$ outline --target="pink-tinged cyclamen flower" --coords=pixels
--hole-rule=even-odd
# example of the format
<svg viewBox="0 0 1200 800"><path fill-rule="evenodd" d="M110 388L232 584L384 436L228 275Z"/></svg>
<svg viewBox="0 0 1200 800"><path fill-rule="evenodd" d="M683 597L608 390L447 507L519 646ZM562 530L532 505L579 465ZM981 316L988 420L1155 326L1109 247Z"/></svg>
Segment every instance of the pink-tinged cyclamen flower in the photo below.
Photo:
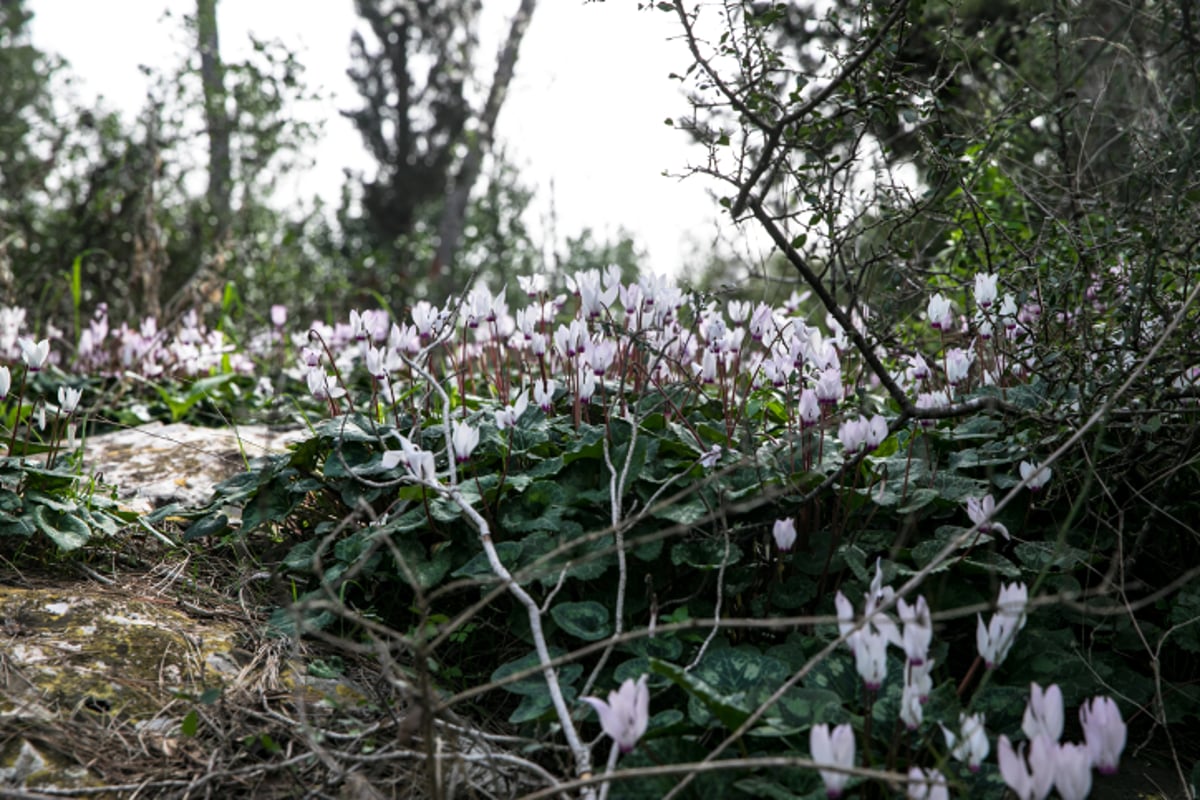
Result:
<svg viewBox="0 0 1200 800"><path fill-rule="evenodd" d="M627 286L621 285L618 286L618 295L627 317L632 317L640 310L643 300L643 296L641 288L638 284L634 283ZM649 304L652 305L652 299Z"/></svg>
<svg viewBox="0 0 1200 800"><path fill-rule="evenodd" d="M716 352L720 352L724 338L727 332L728 328L722 316L710 307L706 312L699 325L699 331L702 338L709 348Z"/></svg>
<svg viewBox="0 0 1200 800"><path fill-rule="evenodd" d="M584 370L580 372L578 383L579 385L577 395L580 403L584 405L589 404L595 392L597 384L594 374L589 371Z"/></svg>
<svg viewBox="0 0 1200 800"><path fill-rule="evenodd" d="M22 338L17 341L22 353L21 357L30 372L38 372L45 366L49 355L49 341L45 339L35 343L32 339Z"/></svg>
<svg viewBox="0 0 1200 800"><path fill-rule="evenodd" d="M392 469L402 464L411 475L422 481L432 483L436 483L436 464L434 454L423 450L405 437L399 436L401 450L386 450L381 457L381 464L384 469Z"/></svg>
<svg viewBox="0 0 1200 800"><path fill-rule="evenodd" d="M593 343L589 342L585 354L594 374L598 377L602 377L614 361L617 351L617 346L613 341L606 339Z"/></svg>
<svg viewBox="0 0 1200 800"><path fill-rule="evenodd" d="M893 646L902 647L902 638L898 627L893 619L887 614L876 610L882 605L889 603L895 594L892 586L883 586L883 580L881 559L877 558L875 573L864 599L864 614L870 625L882 633Z"/></svg>
<svg viewBox="0 0 1200 800"><path fill-rule="evenodd" d="M638 741L647 729L649 717L649 694L646 675L642 675L636 682L632 679L625 680L617 691L610 692L607 702L595 697L584 697L580 699L594 708L599 717L603 731L614 740L623 754L633 750Z"/></svg>
<svg viewBox="0 0 1200 800"><path fill-rule="evenodd" d="M974 298L977 305L981 308L986 309L996 302L998 291L997 286L998 276L994 274L976 273L974 277Z"/></svg>
<svg viewBox="0 0 1200 800"><path fill-rule="evenodd" d="M527 341L531 341L535 331L535 327L539 320L539 310L532 307L517 309L515 316L516 327L522 334L523 338Z"/></svg>
<svg viewBox="0 0 1200 800"><path fill-rule="evenodd" d="M530 343L529 347L532 354L540 358L546 354L547 346L547 341L545 335L539 332L534 332L530 338Z"/></svg>
<svg viewBox="0 0 1200 800"><path fill-rule="evenodd" d="M811 427L817 424L821 418L821 411L819 402L816 394L811 388L806 388L802 390L799 401L799 413L802 427Z"/></svg>
<svg viewBox="0 0 1200 800"><path fill-rule="evenodd" d="M940 409L949 407L950 403L949 399L944 391L933 391L935 392L920 393L917 398L915 405L917 409ZM936 419L930 418L923 418L919 420L920 426L924 428L931 428L936 426Z"/></svg>
<svg viewBox="0 0 1200 800"><path fill-rule="evenodd" d="M451 444L456 460L460 464L468 461L472 452L480 442L480 433L478 429L464 422L453 421L451 424L452 430Z"/></svg>
<svg viewBox="0 0 1200 800"><path fill-rule="evenodd" d="M711 349L705 349L701 359L701 364L694 367L697 373L697 377L706 385L715 383L718 369L717 354Z"/></svg>
<svg viewBox="0 0 1200 800"><path fill-rule="evenodd" d="M518 276L517 279L520 289L525 292L529 298L535 298L547 290L547 281L545 276L540 274L536 274L531 276Z"/></svg>
<svg viewBox="0 0 1200 800"><path fill-rule="evenodd" d="M984 725L985 716L981 714L968 715L959 714L959 731L955 733L941 725L947 748L951 749L951 756L961 762L965 762L971 772L978 772L990 749Z"/></svg>
<svg viewBox="0 0 1200 800"><path fill-rule="evenodd" d="M1032 492L1040 491L1052 477L1052 471L1050 467L1046 466L1039 466L1026 461L1022 461L1019 466L1020 475L1023 481L1027 481L1027 488Z"/></svg>
<svg viewBox="0 0 1200 800"><path fill-rule="evenodd" d="M933 688L932 672L934 661L928 658L920 665L907 663L905 676L906 684L912 686L922 704L927 703Z"/></svg>
<svg viewBox="0 0 1200 800"><path fill-rule="evenodd" d="M932 328L945 332L950 329L953 323L951 301L940 293L935 293L929 300L927 308L927 317Z"/></svg>
<svg viewBox="0 0 1200 800"><path fill-rule="evenodd" d="M1057 743L1062 735L1064 724L1063 698L1060 687L1052 684L1044 690L1038 683L1031 683L1031 694L1023 715L1022 730L1028 739L1032 740L1039 735L1045 736L1053 742Z"/></svg>
<svg viewBox="0 0 1200 800"><path fill-rule="evenodd" d="M617 297L617 285L602 290L599 273L593 270L577 276L576 284L579 290L582 311L585 318L592 318L599 317L603 311L607 309Z"/></svg>
<svg viewBox="0 0 1200 800"><path fill-rule="evenodd" d="M981 339L988 342L992 338L994 331L994 327L991 321L985 317L981 315L976 317L976 328Z"/></svg>
<svg viewBox="0 0 1200 800"><path fill-rule="evenodd" d="M466 327L473 329L478 328L481 322L492 313L491 308L492 297L488 289L483 286L475 286L465 299L462 306Z"/></svg>
<svg viewBox="0 0 1200 800"><path fill-rule="evenodd" d="M840 403L842 398L841 369L826 369L817 380L816 392L818 402L827 407Z"/></svg>
<svg viewBox="0 0 1200 800"><path fill-rule="evenodd" d="M557 388L556 382L552 379L548 379L544 381L540 380L535 381L533 389L534 401L543 412L547 414L552 413L554 395Z"/></svg>
<svg viewBox="0 0 1200 800"><path fill-rule="evenodd" d="M945 369L947 381L952 385L957 387L967 380L975 357L975 352L956 347L951 349L946 355Z"/></svg>
<svg viewBox="0 0 1200 800"><path fill-rule="evenodd" d="M979 531L985 533L1001 533L1005 539L1009 539L1010 535L1006 527L1002 523L996 522L991 519L994 513L995 499L989 494L981 498L971 497L967 498L967 513L972 522L977 526Z"/></svg>
<svg viewBox="0 0 1200 800"><path fill-rule="evenodd" d="M1012 294L1006 294L1003 299L999 311L999 317L1006 330L1010 332L1014 330L1017 326L1017 321L1018 309L1015 298Z"/></svg>
<svg viewBox="0 0 1200 800"><path fill-rule="evenodd" d="M11 374L7 366L0 366L0 402L5 400L11 388Z"/></svg>
<svg viewBox="0 0 1200 800"><path fill-rule="evenodd" d="M1015 641L1016 635L1025 625L1025 607L1028 601L1026 585L1015 583L1007 585L1002 584L996 613L992 617L988 625L984 626L981 616L977 615L977 650L990 670L1002 663Z"/></svg>
<svg viewBox="0 0 1200 800"><path fill-rule="evenodd" d="M382 348L378 348L368 345L365 357L365 365L368 373L376 380L381 381L386 380L387 376L386 359L387 351L386 347Z"/></svg>
<svg viewBox="0 0 1200 800"><path fill-rule="evenodd" d="M916 686L906 681L902 691L899 717L909 731L913 732L918 730L923 720L923 706Z"/></svg>
<svg viewBox="0 0 1200 800"><path fill-rule="evenodd" d="M814 331L806 346L806 359L818 369L823 370L838 370L840 384L840 360L837 349L832 342L822 339L818 330Z"/></svg>
<svg viewBox="0 0 1200 800"><path fill-rule="evenodd" d="M735 323L739 324L745 322L753 309L753 305L748 301L744 301L730 300L727 307L729 318Z"/></svg>
<svg viewBox="0 0 1200 800"><path fill-rule="evenodd" d="M920 353L907 357L908 365L905 370L905 377L911 383L927 380L931 373L928 364Z"/></svg>
<svg viewBox="0 0 1200 800"><path fill-rule="evenodd" d="M308 368L315 367L321 363L321 351L315 348L304 346L300 351L298 358L302 366Z"/></svg>
<svg viewBox="0 0 1200 800"><path fill-rule="evenodd" d="M366 311L361 313L356 310L349 311L349 325L352 337L358 341L363 341L367 340L369 334L368 325L369 319Z"/></svg>
<svg viewBox="0 0 1200 800"><path fill-rule="evenodd" d="M789 552L794 545L797 537L794 519L790 518L775 520L773 528L773 536L778 549L782 552Z"/></svg>
<svg viewBox="0 0 1200 800"><path fill-rule="evenodd" d="M309 369L306 375L306 383L311 393L315 399L322 401L340 398L346 394L345 390L320 367Z"/></svg>
<svg viewBox="0 0 1200 800"><path fill-rule="evenodd" d="M1002 778L1006 784L1017 796L1018 800L1044 800L1053 786L1055 777L1055 765L1058 748L1052 741L1041 735L1027 743L1014 747L1006 735L1001 734L998 743L998 762Z"/></svg>
<svg viewBox="0 0 1200 800"><path fill-rule="evenodd" d="M716 465L719 461L723 452L723 448L715 443L710 449L702 454L699 460L701 467L705 469L710 469Z"/></svg>
<svg viewBox="0 0 1200 800"><path fill-rule="evenodd" d="M529 400L527 391L522 390L514 402L496 411L495 416L496 425L499 430L515 427L517 422L527 409Z"/></svg>
<svg viewBox="0 0 1200 800"><path fill-rule="evenodd" d="M811 291L800 292L793 290L783 304L784 308L787 313L794 313L799 310L800 306L808 300L812 293Z"/></svg>
<svg viewBox="0 0 1200 800"><path fill-rule="evenodd" d="M1057 747L1054 770L1054 784L1061 800L1086 800L1092 787L1092 765L1087 746L1079 744L1064 743Z"/></svg>
<svg viewBox="0 0 1200 800"><path fill-rule="evenodd" d="M949 788L945 776L936 769L923 770L915 766L910 768L908 775L909 779L906 792L907 800L950 800Z"/></svg>
<svg viewBox="0 0 1200 800"><path fill-rule="evenodd" d="M922 665L927 658L932 639L932 623L930 610L924 596L919 596L914 604L910 606L902 597L896 602L899 616L904 625L903 632L903 646L908 662L916 666Z"/></svg>
<svg viewBox="0 0 1200 800"><path fill-rule="evenodd" d="M877 414L872 416L868 422L866 441L866 446L868 450L874 450L878 448L888 436L888 426L886 421L882 415Z"/></svg>
<svg viewBox="0 0 1200 800"><path fill-rule="evenodd" d="M439 309L425 300L420 300L410 310L411 319L416 327L421 341L427 341L436 333L435 328L439 326L440 315Z"/></svg>
<svg viewBox="0 0 1200 800"><path fill-rule="evenodd" d="M812 760L817 764L829 798L839 798L852 775L846 772L824 769L820 766L832 766L847 769L854 767L856 746L853 729L849 724L838 725L831 733L828 724L823 723L813 726L810 732L810 749Z"/></svg>
<svg viewBox="0 0 1200 800"><path fill-rule="evenodd" d="M887 672L886 654L888 639L883 633L875 629L871 625L867 625L851 634L852 648L855 656L856 668L868 691L878 691L886 678Z"/></svg>
<svg viewBox="0 0 1200 800"><path fill-rule="evenodd" d="M764 303L760 303L753 312L748 326L751 337L756 341L761 341L769 334L773 332L774 325L773 310L770 306Z"/></svg>
<svg viewBox="0 0 1200 800"><path fill-rule="evenodd" d="M273 326L277 328L281 328L285 325L287 317L287 306L280 304L275 304L270 307L269 315Z"/></svg>
<svg viewBox="0 0 1200 800"><path fill-rule="evenodd" d="M856 420L847 420L839 425L838 437L848 458L858 453L865 446L869 430L869 426L866 420L861 417Z"/></svg>
<svg viewBox="0 0 1200 800"><path fill-rule="evenodd" d="M1080 718L1092 764L1104 775L1116 774L1118 769L1120 757L1126 743L1127 727L1122 718L1119 708L1111 697L1094 697L1080 708Z"/></svg>

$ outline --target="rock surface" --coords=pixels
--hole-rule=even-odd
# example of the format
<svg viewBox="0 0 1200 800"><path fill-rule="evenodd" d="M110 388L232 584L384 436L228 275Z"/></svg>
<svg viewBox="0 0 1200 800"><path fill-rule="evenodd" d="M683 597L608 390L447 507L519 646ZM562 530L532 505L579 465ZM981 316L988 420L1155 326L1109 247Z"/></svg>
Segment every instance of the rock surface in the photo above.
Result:
<svg viewBox="0 0 1200 800"><path fill-rule="evenodd" d="M117 487L121 501L140 514L174 502L190 506L202 505L210 499L213 486L246 468L247 463L257 457L286 451L287 445L307 438L306 430L275 431L261 425L222 429L204 428L181 423L169 424L155 422L129 429L92 437L85 441L83 451L83 471L97 475L103 484Z"/></svg>

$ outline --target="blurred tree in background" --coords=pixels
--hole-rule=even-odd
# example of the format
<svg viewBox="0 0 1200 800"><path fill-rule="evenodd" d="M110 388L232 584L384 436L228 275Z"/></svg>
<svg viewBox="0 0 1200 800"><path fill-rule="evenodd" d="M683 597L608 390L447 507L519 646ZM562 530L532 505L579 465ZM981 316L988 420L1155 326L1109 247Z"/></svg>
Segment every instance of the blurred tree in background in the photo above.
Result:
<svg viewBox="0 0 1200 800"><path fill-rule="evenodd" d="M334 318L357 306L388 304L397 314L415 296L449 297L477 274L497 290L516 274L555 268L603 267L614 261L632 276L642 255L623 230L611 242L584 230L546 248L529 228L534 193L496 139L497 122L535 1L517 1L490 76L477 71L479 0L362 0L356 6L367 27L350 42L351 74L363 105L346 113L378 166L371 174L347 175L339 202L280 196L286 178L304 168L321 129L299 120L301 106L321 100L307 86L303 64L286 44L252 38L249 56L233 61L222 52L216 0L199 0L180 24L182 47L178 64L143 68L149 87L140 115L124 119L101 104L85 105L71 93L68 64L39 52L29 41L27 0L1 0L0 11L0 290L3 302L29 307L38 321L74 319L77 326L102 301L115 321L156 314L167 326L189 307L263 320L271 303L284 303L301 319ZM79 331L63 331L62 338L72 343Z"/></svg>
<svg viewBox="0 0 1200 800"><path fill-rule="evenodd" d="M292 220L270 204L277 180L301 164L299 153L316 135L310 126L292 120L294 105L307 97L300 64L282 44L254 41L252 59L236 63L221 63L210 0L200 0L200 16L184 21L193 47L178 68L157 74L141 115L129 126L107 109L83 107L55 82L64 65L41 54L29 44L24 0L7 0L0 8L3 37L1 80L5 88L0 115L0 184L4 190L0 214L5 270L14 280L4 282L5 302L35 308L39 319L70 319L76 303L89 308L103 301L117 317L154 314L220 298L227 279L246 286L247 300L264 300L255 277L263 275L290 282L311 270L319 255L300 243L295 232L311 224L311 219ZM200 168L194 162L193 142L206 131L196 129L195 109L209 107L214 115L204 128L221 127L216 156L210 159L209 190L198 197L188 182ZM72 269L79 271L79 297L70 292ZM293 274L286 276L271 268L283 265Z"/></svg>
<svg viewBox="0 0 1200 800"><path fill-rule="evenodd" d="M529 202L509 166L494 162L485 201L492 210L475 213L467 211L473 188L491 151L497 121L525 31L535 7L533 0L522 0L497 59L496 69L486 93L475 84L480 0L356 0L356 11L368 24L375 48L359 33L353 34L350 76L363 100L363 106L343 113L354 123L377 166L374 176L352 175L339 217L344 236L342 253L353 265L364 287L399 308L415 291L443 295L458 289L472 270L488 267L503 274L512 266L502 256L513 246L530 250L524 231L481 223L522 212ZM469 251L481 245L492 251L486 255ZM519 241L500 241L515 234ZM472 95L484 95L480 103Z"/></svg>

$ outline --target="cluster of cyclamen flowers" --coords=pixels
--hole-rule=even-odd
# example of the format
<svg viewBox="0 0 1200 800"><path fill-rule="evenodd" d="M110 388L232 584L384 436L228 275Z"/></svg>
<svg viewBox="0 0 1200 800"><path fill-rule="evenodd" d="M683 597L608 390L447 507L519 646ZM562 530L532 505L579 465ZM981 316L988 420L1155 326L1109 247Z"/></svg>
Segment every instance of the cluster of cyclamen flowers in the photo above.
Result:
<svg viewBox="0 0 1200 800"><path fill-rule="evenodd" d="M1115 774L1126 740L1127 728L1114 701L1107 697L1095 697L1080 707L1079 716L1085 739L1084 743L1060 743L1064 724L1063 697L1057 684L1044 689L1035 683L1031 685L1031 694L1023 716L1022 729L1028 744L1014 746L1006 735L999 736L998 760L1002 778L1020 800L1044 800L1054 787L1062 800L1083 800L1091 792L1093 767L1102 774Z"/></svg>
<svg viewBox="0 0 1200 800"><path fill-rule="evenodd" d="M14 418L19 422L22 417L20 409L24 402L24 391L30 374L40 372L48 363L51 352L49 340L45 339L38 341L23 337L17 339L16 343L20 351L20 359L25 367L17 393L18 412ZM64 385L57 388L58 407L49 409L57 419L69 419L76 411L82 398L82 389ZM12 388L12 373L7 366L0 365L0 404L6 403ZM41 432L46 426L47 404L37 401L29 417L33 425ZM67 429L69 446L74 447L75 425L70 423ZM9 437L8 451L11 455L16 436L15 425Z"/></svg>
<svg viewBox="0 0 1200 800"><path fill-rule="evenodd" d="M1059 744L1063 728L1062 692L1056 685L1044 690L1034 683L1021 727L1030 745L1015 747L1006 735L999 736L998 759L1002 778L1021 800L1043 800L1054 787L1063 800L1083 800L1091 790L1093 768L1104 774L1115 774L1126 739L1126 727L1115 702L1109 697L1095 697L1079 710L1086 744ZM932 689L930 649L932 638L932 615L923 595L910 605L883 584L881 565L877 562L874 577L865 596L862 616L856 616L853 604L839 591L835 597L839 630L855 657L856 668L869 692L878 692L887 676L887 645L903 649L906 659L900 718L911 732L917 730L923 719L923 708ZM977 645L980 657L990 670L1002 663L1025 622L1028 592L1023 584L1002 585L996 611L988 625L978 618ZM855 743L853 727L845 723L832 729L824 724L814 726L809 739L813 762L836 769L820 769L829 797L840 797L855 766ZM977 772L991 751L983 714L961 714L956 729L941 728L950 756ZM908 797L912 800L945 800L950 796L946 778L938 770L913 767L909 772ZM881 608L894 600L902 627Z"/></svg>
<svg viewBox="0 0 1200 800"><path fill-rule="evenodd" d="M187 312L171 331L162 330L156 317L145 317L135 328L124 322L117 328L110 327L107 305L100 302L80 333L73 358L63 359L58 352L51 352L51 364L80 373L110 375L132 373L153 379L164 377L192 377L207 374L227 367L240 374L252 374L256 368L253 358L254 348L249 352L241 350L220 331L207 329L194 310ZM14 363L22 357L19 341L25 328L27 314L24 308L0 307L0 362ZM47 321L44 336L47 342L65 341L65 333Z"/></svg>
<svg viewBox="0 0 1200 800"><path fill-rule="evenodd" d="M410 309L407 321L391 321L383 311L352 311L349 322L332 326L317 324L293 341L301 358L293 376L306 381L314 397L335 400L341 390L322 364L327 347L337 374L362 363L388 398L402 393L392 382L407 368L403 359L414 357L433 344L444 344L441 356L452 357L452 369L492 380L494 393L508 403L512 386L532 392L537 405L548 413L564 397L577 409L592 402L608 380L620 379L633 389L678 380L712 388L730 415L744 410L742 392L773 388L785 392L792 420L803 429L835 423L844 456L875 448L888 433L884 417L837 417L834 412L865 383L869 389L876 379L850 363L854 358L847 333L832 316L825 317L823 329L795 315L805 298L795 294L780 307L734 300L722 304L686 294L666 278L650 275L626 284L615 266L564 277L568 293L553 294L544 275L518 277L529 304L510 313L504 290L495 295L481 285L440 308L422 299ZM927 313L931 326L943 334L976 331L968 347L953 347L928 360L920 352L901 357L907 364L893 376L921 408L945 408L976 374L978 383L989 384L1024 375L1028 351L1023 348L1041 311L1036 304L1019 305L1012 293L999 298L997 275L978 274L974 286L975 321L955 317L953 301L939 293L931 299ZM850 323L863 334L871 312L864 306L854 310ZM1012 346L984 348L999 328ZM696 443L701 453L708 453L712 443Z"/></svg>

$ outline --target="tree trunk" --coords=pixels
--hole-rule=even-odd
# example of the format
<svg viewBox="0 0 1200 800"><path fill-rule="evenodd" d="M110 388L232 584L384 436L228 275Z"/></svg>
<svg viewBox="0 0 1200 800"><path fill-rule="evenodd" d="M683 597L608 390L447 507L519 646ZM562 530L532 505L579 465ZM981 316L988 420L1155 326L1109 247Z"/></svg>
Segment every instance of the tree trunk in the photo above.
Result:
<svg viewBox="0 0 1200 800"><path fill-rule="evenodd" d="M224 84L224 72L220 54L216 9L217 0L197 0L197 21L198 47L200 54L206 128L209 141L209 177L207 199L213 220L211 244L217 249L224 247L231 223L231 127L226 108L226 90Z"/></svg>
<svg viewBox="0 0 1200 800"><path fill-rule="evenodd" d="M468 150L449 189L439 226L439 242L431 277L436 279L441 271L452 269L465 227L465 217L471 190L478 177L485 153L490 150L494 137L496 122L508 88L514 73L520 45L535 8L537 0L522 0L512 20L507 38L500 51L494 76L484 108L479 118L477 130L468 139Z"/></svg>

